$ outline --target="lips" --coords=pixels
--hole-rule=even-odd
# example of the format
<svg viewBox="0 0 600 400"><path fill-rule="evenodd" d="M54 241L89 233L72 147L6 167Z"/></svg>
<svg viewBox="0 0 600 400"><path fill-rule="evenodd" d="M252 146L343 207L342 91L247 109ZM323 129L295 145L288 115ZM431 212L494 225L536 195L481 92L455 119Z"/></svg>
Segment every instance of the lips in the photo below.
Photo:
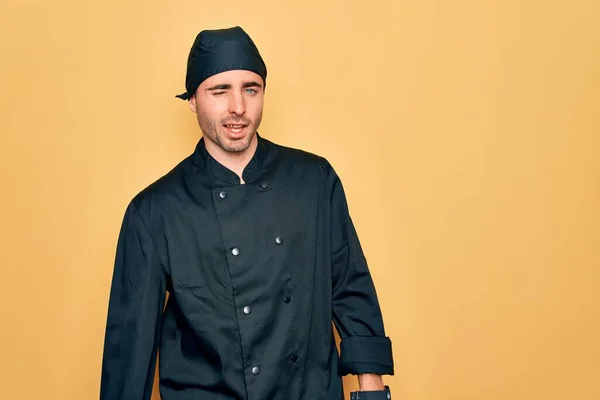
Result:
<svg viewBox="0 0 600 400"><path fill-rule="evenodd" d="M234 137L239 136L243 136L245 133L245 129L249 124L244 121L240 121L242 122L235 122L227 123L223 124L223 126L228 133L230 135Z"/></svg>
<svg viewBox="0 0 600 400"><path fill-rule="evenodd" d="M242 124L225 124L224 127L232 133L234 134L238 134L242 132L242 130L248 125Z"/></svg>

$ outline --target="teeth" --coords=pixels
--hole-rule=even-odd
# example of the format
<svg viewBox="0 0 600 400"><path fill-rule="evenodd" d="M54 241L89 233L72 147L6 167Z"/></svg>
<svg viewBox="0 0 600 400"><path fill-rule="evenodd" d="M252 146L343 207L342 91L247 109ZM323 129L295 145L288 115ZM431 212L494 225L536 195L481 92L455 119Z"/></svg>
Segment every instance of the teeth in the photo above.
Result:
<svg viewBox="0 0 600 400"><path fill-rule="evenodd" d="M226 128L230 130L231 132L235 133L239 133L244 127L244 125L239 125L225 124Z"/></svg>

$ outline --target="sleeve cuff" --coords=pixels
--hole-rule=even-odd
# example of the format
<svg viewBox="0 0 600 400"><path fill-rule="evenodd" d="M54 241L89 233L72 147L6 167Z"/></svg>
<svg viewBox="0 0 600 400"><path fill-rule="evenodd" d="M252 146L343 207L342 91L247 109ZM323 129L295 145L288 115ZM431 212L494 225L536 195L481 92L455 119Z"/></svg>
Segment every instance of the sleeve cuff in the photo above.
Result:
<svg viewBox="0 0 600 400"><path fill-rule="evenodd" d="M368 336L352 336L341 340L340 346L340 371L342 375L346 375L351 374L355 375L369 373L381 375L394 375L394 369L391 341L388 337Z"/></svg>

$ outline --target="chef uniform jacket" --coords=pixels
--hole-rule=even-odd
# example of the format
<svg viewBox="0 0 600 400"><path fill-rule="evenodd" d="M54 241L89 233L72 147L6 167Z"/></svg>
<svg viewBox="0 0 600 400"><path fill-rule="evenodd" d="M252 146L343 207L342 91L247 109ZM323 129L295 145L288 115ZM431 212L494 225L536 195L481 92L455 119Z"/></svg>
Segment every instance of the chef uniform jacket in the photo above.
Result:
<svg viewBox="0 0 600 400"><path fill-rule="evenodd" d="M159 348L160 392L163 400L317 400L344 399L341 375L368 373L393 375L393 358L390 338L386 337L376 291L351 218L340 179L326 159L307 152L278 145L257 134L258 144L255 154L243 172L244 185L240 183L239 177L209 156L202 137L192 153L168 173L134 196L126 209L119 235L109 301L102 367L100 398L104 400L147 400L151 397L157 352ZM341 338L339 354L335 342L332 320Z"/></svg>

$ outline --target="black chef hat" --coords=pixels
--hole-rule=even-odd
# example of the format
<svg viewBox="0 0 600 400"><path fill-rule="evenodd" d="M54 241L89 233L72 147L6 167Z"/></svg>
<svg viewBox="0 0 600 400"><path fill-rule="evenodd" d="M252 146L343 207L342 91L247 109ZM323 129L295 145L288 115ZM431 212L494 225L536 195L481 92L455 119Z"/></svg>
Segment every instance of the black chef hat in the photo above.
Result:
<svg viewBox="0 0 600 400"><path fill-rule="evenodd" d="M192 46L188 57L186 79L185 84L186 92L176 97L186 100L192 97L201 83L210 76L229 70L248 70L254 72L262 77L264 86L266 85L267 68L255 44L246 32L241 27L237 26L231 28L201 31L197 36Z"/></svg>

